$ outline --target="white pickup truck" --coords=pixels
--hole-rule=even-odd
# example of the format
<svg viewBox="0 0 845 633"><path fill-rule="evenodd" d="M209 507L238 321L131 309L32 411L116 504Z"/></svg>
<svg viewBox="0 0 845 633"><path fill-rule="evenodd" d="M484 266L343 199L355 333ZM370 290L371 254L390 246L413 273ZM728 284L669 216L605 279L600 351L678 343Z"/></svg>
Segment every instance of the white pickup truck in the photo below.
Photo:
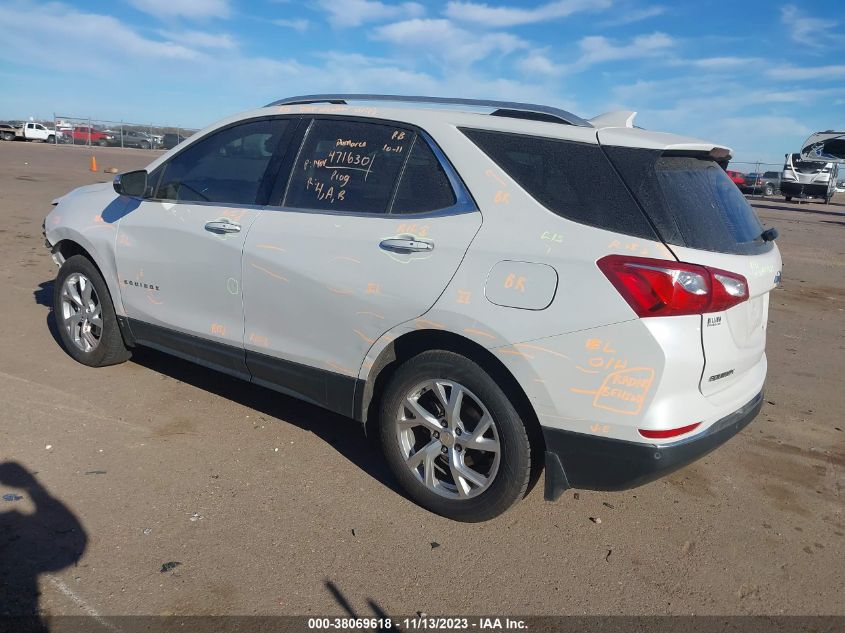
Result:
<svg viewBox="0 0 845 633"><path fill-rule="evenodd" d="M55 142L55 131L39 123L31 122L26 122L15 130L16 139L35 141L47 142L51 143Z"/></svg>

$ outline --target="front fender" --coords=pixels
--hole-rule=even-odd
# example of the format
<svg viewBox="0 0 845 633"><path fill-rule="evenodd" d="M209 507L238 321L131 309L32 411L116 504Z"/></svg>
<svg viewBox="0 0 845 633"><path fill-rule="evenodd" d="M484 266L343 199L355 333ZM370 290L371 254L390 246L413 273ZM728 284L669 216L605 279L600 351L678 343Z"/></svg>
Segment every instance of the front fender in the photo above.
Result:
<svg viewBox="0 0 845 633"><path fill-rule="evenodd" d="M122 302L115 253L117 230L117 223L106 223L99 214L90 214L89 223L79 226L62 224L62 212L60 206L48 215L45 224L46 237L54 252L62 242L73 242L84 250L102 274L110 293L116 314L120 316L126 315Z"/></svg>

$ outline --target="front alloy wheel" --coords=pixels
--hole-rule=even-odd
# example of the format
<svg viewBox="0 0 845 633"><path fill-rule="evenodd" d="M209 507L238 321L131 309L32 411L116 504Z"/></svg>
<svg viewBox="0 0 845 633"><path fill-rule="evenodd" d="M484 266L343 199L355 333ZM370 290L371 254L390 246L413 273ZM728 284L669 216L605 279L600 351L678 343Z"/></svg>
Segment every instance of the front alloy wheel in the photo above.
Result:
<svg viewBox="0 0 845 633"><path fill-rule="evenodd" d="M62 286L60 313L62 325L66 330L70 340L80 351L88 353L96 349L100 342L103 330L102 307L99 297L90 279L81 273L73 273L66 278Z"/></svg>
<svg viewBox="0 0 845 633"><path fill-rule="evenodd" d="M60 267L53 290L54 314L59 336L64 347L70 356L79 362L88 366L99 367L120 363L128 359L131 355L122 338L109 291L101 273L88 258L81 254L69 257Z"/></svg>
<svg viewBox="0 0 845 633"><path fill-rule="evenodd" d="M494 420L480 399L460 383L447 380L429 380L413 387L400 406L397 415L396 434L405 463L418 480L434 493L452 499L466 499L482 494L490 487L498 471L500 459L500 447L499 434Z"/></svg>

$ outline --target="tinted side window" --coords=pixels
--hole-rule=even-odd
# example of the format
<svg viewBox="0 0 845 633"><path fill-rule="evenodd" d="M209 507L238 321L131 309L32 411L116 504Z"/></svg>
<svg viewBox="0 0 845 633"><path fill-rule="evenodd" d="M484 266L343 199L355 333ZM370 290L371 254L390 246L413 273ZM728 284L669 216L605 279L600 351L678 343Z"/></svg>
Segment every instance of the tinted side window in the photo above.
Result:
<svg viewBox="0 0 845 633"><path fill-rule="evenodd" d="M274 119L248 122L221 130L197 142L178 154L166 164L156 194L156 198L169 200L215 202L225 204L255 204L258 190L271 158L279 143L289 121L284 119Z"/></svg>
<svg viewBox="0 0 845 633"><path fill-rule="evenodd" d="M283 206L295 208L375 213L384 213L388 210L400 172L410 149L415 135L412 131L393 126L352 121L316 119L312 122L293 167Z"/></svg>
<svg viewBox="0 0 845 633"><path fill-rule="evenodd" d="M442 209L453 206L456 201L455 195L447 176L438 160L425 140L418 136L408 157L390 213L417 213Z"/></svg>
<svg viewBox="0 0 845 633"><path fill-rule="evenodd" d="M551 211L570 220L612 231L654 240L659 238L616 173L598 145L580 143L549 138L480 130L462 129L464 133L535 199Z"/></svg>

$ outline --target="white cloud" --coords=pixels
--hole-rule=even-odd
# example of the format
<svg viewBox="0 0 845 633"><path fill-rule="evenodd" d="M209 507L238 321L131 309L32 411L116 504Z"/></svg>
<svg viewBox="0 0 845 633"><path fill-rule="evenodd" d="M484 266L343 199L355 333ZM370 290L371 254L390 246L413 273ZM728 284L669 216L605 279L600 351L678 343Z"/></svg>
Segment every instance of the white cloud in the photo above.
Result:
<svg viewBox="0 0 845 633"><path fill-rule="evenodd" d="M0 57L21 63L44 64L53 69L65 69L71 72L88 71L101 71L106 68L118 68L123 64L144 64L157 60L169 62L198 60L203 57L201 52L183 43L155 40L141 35L114 17L80 11L66 5L55 3L40 6L28 3L6 6L3 17L15 24L38 23L38 37L34 38L28 29L7 29L4 33L4 44L0 49Z"/></svg>
<svg viewBox="0 0 845 633"><path fill-rule="evenodd" d="M612 5L611 0L557 0L529 9L507 6L494 7L484 3L451 1L447 4L445 15L452 19L474 23L489 27L509 27L535 23L564 18L578 12L599 11L606 9Z"/></svg>
<svg viewBox="0 0 845 633"><path fill-rule="evenodd" d="M682 60L680 63L711 71L730 70L741 67L756 65L761 66L765 63L763 59L751 57L721 56L719 57L713 57L688 60Z"/></svg>
<svg viewBox="0 0 845 633"><path fill-rule="evenodd" d="M198 31L173 31L161 30L157 32L163 37L173 42L177 42L182 45L202 49L233 50L237 48L237 43L231 35L226 33L210 33Z"/></svg>
<svg viewBox="0 0 845 633"><path fill-rule="evenodd" d="M667 12L667 7L660 5L653 5L653 6L624 11L618 11L618 16L602 21L601 25L605 27L610 27L626 25L641 21L662 15Z"/></svg>
<svg viewBox="0 0 845 633"><path fill-rule="evenodd" d="M795 5L787 5L781 9L781 22L789 29L791 40L809 47L820 49L839 40L841 45L842 35L837 35L832 32L838 23L832 20L811 17L804 15Z"/></svg>
<svg viewBox="0 0 845 633"><path fill-rule="evenodd" d="M210 33L190 31L191 46L178 39L183 33L164 31L145 37L133 26L106 15L82 11L64 4L28 2L9 6L3 16L19 24L31 19L39 24L40 37L35 39L25 30L6 30L0 53L0 67L7 61L36 70L44 88L0 92L0 106L17 116L57 111L66 114L90 113L96 117L200 126L236 111L259 106L287 95L332 92L365 92L497 98L555 103L561 100L550 86L497 77L481 69L437 58L443 65L427 64L420 56L388 59L334 50L312 57L278 58L245 54L236 41ZM468 32L447 26L448 48L456 47L456 55L474 57L524 46L521 41L506 34L487 33L478 44ZM127 101L124 96L144 77L156 77L155 90L132 93L137 97ZM424 50L426 30L424 25L416 34L414 51ZM226 91L208 89L226 77ZM82 80L91 90L67 90L67 86L78 86ZM577 109L572 102L558 104L573 111ZM385 33L401 37L396 29ZM235 46L225 51L219 46Z"/></svg>
<svg viewBox="0 0 845 633"><path fill-rule="evenodd" d="M178 16L195 19L218 18L226 18L231 14L230 0L129 0L130 4L139 10L159 18L174 17Z"/></svg>
<svg viewBox="0 0 845 633"><path fill-rule="evenodd" d="M590 36L582 38L578 43L580 54L573 63L557 63L551 59L542 50L534 50L516 63L516 68L527 75L543 76L548 77L581 72L597 64L612 61L654 57L665 54L676 45L676 41L665 33L656 32L648 35L637 36L629 44L617 44L603 36Z"/></svg>
<svg viewBox="0 0 845 633"><path fill-rule="evenodd" d="M303 32L307 30L309 26L309 21L306 19L275 19L271 21L275 25L286 28L290 28L299 32Z"/></svg>
<svg viewBox="0 0 845 633"><path fill-rule="evenodd" d="M835 80L845 78L845 65L830 65L811 67L802 67L790 65L781 65L767 70L765 74L772 79L781 80Z"/></svg>
<svg viewBox="0 0 845 633"><path fill-rule="evenodd" d="M593 65L610 61L649 57L663 54L669 49L675 46L675 40L664 33L656 32L651 34L637 36L629 44L617 45L604 36L589 36L581 39L578 44L582 55L569 67L573 70L580 70Z"/></svg>
<svg viewBox="0 0 845 633"><path fill-rule="evenodd" d="M422 54L430 58L438 59L461 66L468 66L495 53L506 54L528 46L526 42L511 34L500 32L478 34L462 29L446 19L412 19L378 27L373 34L374 39L387 42L401 47L401 53L418 56Z"/></svg>
<svg viewBox="0 0 845 633"><path fill-rule="evenodd" d="M336 28L348 28L355 27L371 22L398 20L421 17L425 14L425 7L417 2L406 2L396 5L387 4L378 0L318 0L318 5L328 13L329 23Z"/></svg>
<svg viewBox="0 0 845 633"><path fill-rule="evenodd" d="M517 69L527 75L554 76L560 74L564 69L550 60L545 54L535 51L520 59L516 64Z"/></svg>

